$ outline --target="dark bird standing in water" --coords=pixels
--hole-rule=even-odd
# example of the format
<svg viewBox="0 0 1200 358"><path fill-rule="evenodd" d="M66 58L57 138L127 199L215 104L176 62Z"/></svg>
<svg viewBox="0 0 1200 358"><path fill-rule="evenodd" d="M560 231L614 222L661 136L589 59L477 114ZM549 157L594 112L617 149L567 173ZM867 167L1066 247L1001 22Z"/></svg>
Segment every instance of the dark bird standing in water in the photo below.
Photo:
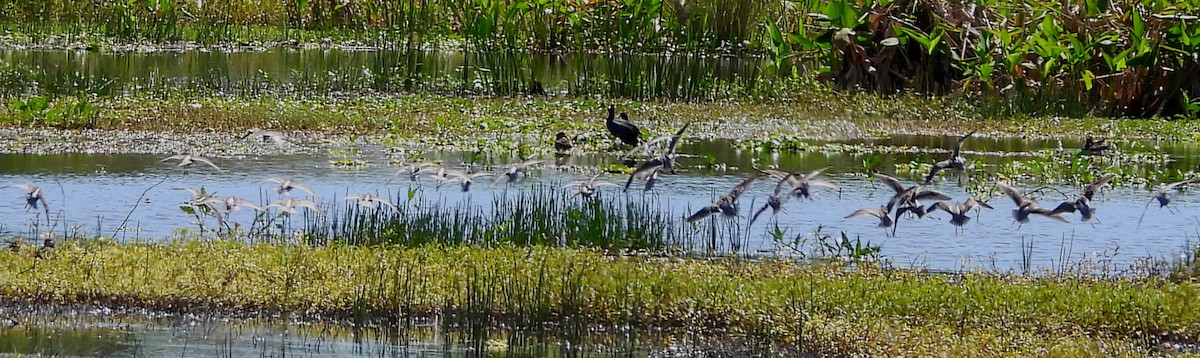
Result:
<svg viewBox="0 0 1200 358"><path fill-rule="evenodd" d="M626 113L622 112L619 119L615 119L615 107L610 105L608 109L608 114L606 122L606 126L610 133L611 133L624 143L629 145L636 146L640 144L641 133L638 127L630 122Z"/></svg>
<svg viewBox="0 0 1200 358"><path fill-rule="evenodd" d="M1030 214L1036 214L1044 216L1063 223L1069 223L1069 221L1057 213L1050 209L1039 206L1037 202L1032 199L1026 197L1015 188L1003 182L997 181L996 186L1004 193L1012 199L1017 208L1012 211L1013 218L1021 224L1028 223Z"/></svg>
<svg viewBox="0 0 1200 358"><path fill-rule="evenodd" d="M554 147L556 151L556 154L560 156L565 155L573 148L573 139L564 132L561 131L556 134L556 140L554 144Z"/></svg>
<svg viewBox="0 0 1200 358"><path fill-rule="evenodd" d="M973 135L976 131L973 131L961 137L957 142L949 158L946 160L934 163L930 173L925 178L923 185L929 185L938 172L945 169L954 169L960 173L966 170L966 159L960 155L964 142Z"/></svg>
<svg viewBox="0 0 1200 358"><path fill-rule="evenodd" d="M1111 149L1111 146L1107 143L1104 137L1096 141L1092 136L1088 136L1080 150L1079 154L1084 155L1096 155L1103 156L1107 151Z"/></svg>
<svg viewBox="0 0 1200 358"><path fill-rule="evenodd" d="M749 189L750 185L758 178L759 174L755 173L733 188L728 194L720 196L717 200L701 209L686 219L687 223L693 223L708 217L712 214L719 212L728 218L735 218L738 214L738 207L736 202L739 196Z"/></svg>
<svg viewBox="0 0 1200 358"><path fill-rule="evenodd" d="M1107 174L1085 188L1084 192L1074 200L1065 201L1056 207L1052 212L1056 214L1063 213L1073 213L1077 211L1081 214L1081 220L1085 222L1090 221L1094 216L1095 211L1090 204L1095 193L1108 183L1116 175L1112 174Z"/></svg>

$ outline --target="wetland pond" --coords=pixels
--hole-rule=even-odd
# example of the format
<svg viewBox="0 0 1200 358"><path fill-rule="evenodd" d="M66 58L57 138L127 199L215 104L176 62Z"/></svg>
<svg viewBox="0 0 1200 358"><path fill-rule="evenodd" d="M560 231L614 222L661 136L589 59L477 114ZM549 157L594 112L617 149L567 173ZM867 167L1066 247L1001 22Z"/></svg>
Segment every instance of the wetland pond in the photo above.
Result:
<svg viewBox="0 0 1200 358"><path fill-rule="evenodd" d="M1173 259L1193 240L1200 223L1195 215L1200 199L1186 191L1177 192L1167 208L1150 205L1148 190L1122 186L1104 189L1095 199L1096 221L1079 222L1079 215L1068 215L1069 225L1034 215L1029 223L1017 225L1009 214L1015 205L986 183L977 183L980 198L995 206L995 210L983 210L958 233L943 212L922 219L901 217L894 237L868 217L843 218L859 208L875 208L891 198L893 191L861 173L864 154L806 151L793 154L740 150L727 141L691 140L681 145L681 168L676 175L663 175L652 191L643 191L639 181L627 193L612 187L599 189L603 198L640 202L675 219L687 240L669 244L693 252L711 250L766 254L776 253L795 237L811 238L816 230L828 235L846 234L880 246L882 255L906 266L939 270L979 269L1061 268L1064 262L1102 261L1118 269L1146 257ZM455 184L441 184L423 175L415 181L397 173L404 156L377 145L359 142L350 149L330 151L349 154L320 154L211 158L223 171L194 166L184 170L162 161L163 155L112 154L0 155L0 181L6 184L30 183L42 187L49 202L49 221L42 212L26 208L19 188L0 189L13 200L0 201L4 235L30 237L44 231L74 236L111 236L124 241L158 240L196 232L198 220L180 209L191 197L185 188L203 189L210 194L237 196L263 205L281 197L266 177L292 178L310 187L316 194L314 198L329 215L348 208L347 194L374 193L400 204L421 201L485 212L523 192L547 188L568 197L572 192L558 186L620 164L618 155L582 155L545 159L547 163L517 183L493 185L487 176L465 193ZM775 182L759 179L741 198L741 218L732 221L718 216L692 225L682 219L726 192L751 173L753 165L803 172L829 166L823 175L842 188L840 192L819 188L811 200L800 199L786 202L785 211L773 216L769 210L750 227L745 226L753 210L763 205ZM458 152L407 152L409 159L442 160L445 165L459 170L498 171L518 158L490 158L492 166L466 164L471 154ZM978 139L972 140L971 149L981 152L1025 153L1059 145L1055 142ZM1083 186L1014 182L1023 192L1044 187L1038 199L1049 207L1081 191ZM1196 163L1195 147L1183 144L1157 147L1172 154L1167 164L1146 164L1146 170L1188 169ZM975 177L944 174L930 186L958 200L966 200ZM896 147L938 148L948 139L940 137L895 137L870 142ZM1027 158L1017 155L967 154L979 172ZM737 232L736 239L717 239L715 245L698 229L710 225ZM920 153L885 153L881 169L919 159ZM255 216L250 210L233 213L230 220L248 226ZM604 173L601 178L623 184L628 175ZM915 172L898 176L909 184L925 173ZM787 235L785 240L771 235L777 227ZM320 216L305 215L303 221L319 220ZM350 166L333 164L351 161L359 164Z"/></svg>
<svg viewBox="0 0 1200 358"><path fill-rule="evenodd" d="M983 270L1064 269L1077 262L1093 262L1119 273L1146 258L1173 260L1200 234L1200 195L1184 190L1173 194L1173 203L1164 209L1150 204L1146 185L1123 185L1105 189L1094 201L1098 219L1083 223L1073 214L1066 225L1039 216L1020 226L1011 219L1012 202L991 188L992 174L1008 165L1050 153L1074 153L1080 142L977 137L970 140L965 154L975 167L962 177L945 173L930 186L960 201L975 193L996 207L980 213L959 232L944 213L901 219L894 236L869 217L844 218L859 208L876 208L892 197L892 190L867 177L864 161L879 158L874 168L890 174L910 162L929 163L943 159L956 137L891 136L838 142L807 142L800 151L763 151L721 139L684 139L678 174L663 175L653 190L602 188L597 199L640 203L668 218L682 239L667 246L698 255L731 253L791 256L808 250L819 236L858 238L880 248L879 254L899 266L944 271ZM417 182L396 174L403 162L437 159L453 169L494 171L523 160L504 155L389 147L358 139L334 146L299 143L301 155L209 156L223 171L194 166L183 170L156 154L0 154L0 237L31 241L41 236L109 237L128 242L195 238L203 221L180 207L192 197L187 188L243 198L264 205L280 197L266 177L290 178L310 186L326 215L301 214L287 230L302 232L350 209L346 195L370 192L392 200L403 210L412 210L414 201L484 213L527 192L552 190L582 209L586 201L559 186L601 172L604 179L623 184L628 175L604 171L623 166L620 155L584 153L565 157L541 156L546 161L520 182L492 186L488 177L464 193L454 184L441 185L423 175ZM260 51L107 52L0 49L3 64L30 71L0 85L1 95L19 98L29 95L228 95L428 92L504 96L543 89L550 94L663 99L704 99L732 97L762 89L765 65L761 59L641 55L481 55L434 51L317 49L298 50L273 48ZM473 330L427 322L404 328L348 330L344 325L242 322L214 317L135 315L134 320L102 309L79 312L34 312L26 306L1 312L14 324L0 333L0 353L88 356L424 356L605 357L609 356L754 355L771 354L762 345L733 338L685 336L631 331L626 327L604 332L558 329L551 335L485 328ZM747 223L775 186L771 180L759 179L741 198L740 218L731 220L717 216L693 225L683 220L755 172L754 166L800 172L829 167L823 175L842 190L817 189L812 199L793 199L783 212ZM1190 143L1125 142L1119 145L1133 153L1162 153L1164 160L1109 162L1123 173L1191 173L1200 161L1200 147ZM1028 179L1011 181L1023 191L1038 190L1042 205L1050 206L1080 192L1082 185L1063 185ZM46 211L27 209L19 183L39 185L49 205ZM230 216L235 225L252 226L257 217L248 209ZM909 185L929 169L917 169L896 174ZM607 136L598 116L590 135ZM274 144L233 141L218 145L257 146ZM1077 156L1074 164L1098 159ZM509 223L488 223L482 230Z"/></svg>

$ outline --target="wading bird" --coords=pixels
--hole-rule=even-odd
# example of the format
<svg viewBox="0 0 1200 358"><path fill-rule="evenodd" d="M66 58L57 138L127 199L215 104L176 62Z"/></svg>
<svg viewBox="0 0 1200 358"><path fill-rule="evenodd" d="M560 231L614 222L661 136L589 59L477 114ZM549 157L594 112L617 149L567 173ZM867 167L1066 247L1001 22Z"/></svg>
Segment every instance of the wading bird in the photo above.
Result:
<svg viewBox="0 0 1200 358"><path fill-rule="evenodd" d="M1081 155L1087 155L1092 156L1097 155L1101 156L1105 155L1107 151L1111 149L1111 146L1107 143L1107 139L1102 138L1096 141L1092 136L1087 136L1084 143L1081 147L1079 153Z"/></svg>
<svg viewBox="0 0 1200 358"><path fill-rule="evenodd" d="M487 172L480 172L468 174L458 171L448 171L445 176L447 182L457 182L461 184L461 191L466 192L470 190L470 186L474 183L476 178L487 176L491 176L494 174Z"/></svg>
<svg viewBox="0 0 1200 358"><path fill-rule="evenodd" d="M972 219L968 215L969 211L977 207L993 209L988 203L979 201L974 198L968 198L965 202L955 203L942 200L931 205L927 210L931 213L938 210L945 211L951 215L950 223L959 228L967 223Z"/></svg>
<svg viewBox="0 0 1200 358"><path fill-rule="evenodd" d="M920 200L950 200L950 197L938 191L924 189L919 185L914 185L907 188L896 178L879 173L875 173L874 177L894 190L895 194L884 207L890 212L894 211L892 230L894 234L898 226L898 220L905 212L911 212L919 218L923 218L927 212L927 208L920 203Z"/></svg>
<svg viewBox="0 0 1200 358"><path fill-rule="evenodd" d="M669 138L669 143L665 151L659 155L639 165L630 176L625 185L623 190L627 191L629 187L635 179L647 180L646 190L650 190L656 180L659 173L662 172L675 173L674 169L676 156L675 151L684 131L690 126L690 122L681 127L674 135L667 137L661 137L654 140L659 141Z"/></svg>
<svg viewBox="0 0 1200 358"><path fill-rule="evenodd" d="M542 160L529 160L524 162L508 166L502 171L496 173L496 179L493 183L493 185L498 184L502 181L505 183L513 183L526 176L530 167L545 162Z"/></svg>
<svg viewBox="0 0 1200 358"><path fill-rule="evenodd" d="M780 211L784 211L783 204L791 197L794 190L785 192L783 190L784 185L788 183L788 179L792 178L796 174L788 174L783 178L778 180L773 191L769 196L766 203L757 210L750 220L749 225L752 225L763 212L768 208L772 208L772 215L778 214Z"/></svg>
<svg viewBox="0 0 1200 358"><path fill-rule="evenodd" d="M890 215L890 211L884 206L880 206L878 209L866 208L859 209L844 217L845 218L851 218L866 215L876 217L879 221L878 227L884 228L893 227L894 225L894 221Z"/></svg>
<svg viewBox="0 0 1200 358"><path fill-rule="evenodd" d="M588 179L571 181L562 186L561 188L567 188L576 187L577 191L569 198L573 198L577 196L581 196L585 198L591 198L598 188L606 186L618 186L618 185L602 179L597 178L601 175L598 173Z"/></svg>
<svg viewBox="0 0 1200 358"><path fill-rule="evenodd" d="M1047 208L1040 207L1036 201L1030 198L1027 198L1015 188L1001 181L997 181L996 185L1001 191L1012 199L1017 208L1012 211L1013 219L1022 224L1029 223L1029 214L1038 214L1057 221L1065 223L1070 223L1067 219Z"/></svg>
<svg viewBox="0 0 1200 358"><path fill-rule="evenodd" d="M239 140L244 140L248 138L252 138L256 141L263 142L273 142L277 145L282 146L289 144L286 136L280 132L272 130L265 130L257 128L252 128L247 130L246 130Z"/></svg>
<svg viewBox="0 0 1200 358"><path fill-rule="evenodd" d="M392 203L386 198L371 194L351 194L346 196L344 200L355 200L359 206L375 209L376 204L389 208L394 211L398 211L398 207Z"/></svg>
<svg viewBox="0 0 1200 358"><path fill-rule="evenodd" d="M440 164L432 162L412 162L404 166L401 170L396 173L397 176L404 175L408 175L411 181L416 181L419 174L438 171L434 168L441 168Z"/></svg>
<svg viewBox="0 0 1200 358"><path fill-rule="evenodd" d="M676 149L683 133L687 130L691 123L686 123L672 135L663 136L647 141L636 147L625 155L627 159L640 153L644 154L649 154L651 149L660 143L664 142L668 143L667 147L659 154L654 158L659 158L669 170L669 173L674 174L674 163Z"/></svg>
<svg viewBox="0 0 1200 358"><path fill-rule="evenodd" d="M16 187L25 191L23 198L27 209L31 208L35 210L39 209L39 202L42 209L46 210L48 214L48 205L42 189L36 185L28 184L13 184L7 186L12 187Z"/></svg>
<svg viewBox="0 0 1200 358"><path fill-rule="evenodd" d="M226 196L224 197L212 197L208 200L212 201L226 215L228 215L232 212L244 207L260 212L265 210L254 202L233 196Z"/></svg>
<svg viewBox="0 0 1200 358"><path fill-rule="evenodd" d="M573 139L564 132L561 131L556 134L556 139L554 145L555 150L557 155L562 156L567 154L574 146Z"/></svg>
<svg viewBox="0 0 1200 358"><path fill-rule="evenodd" d="M191 155L174 155L161 160L161 162L166 162L174 160L179 160L177 167L184 168L196 163L201 163L210 166L220 172L224 171L210 160L199 156Z"/></svg>
<svg viewBox="0 0 1200 358"><path fill-rule="evenodd" d="M840 190L840 187L824 179L818 178L821 173L830 167L826 167L815 170L803 175L796 173L790 173L782 171L766 169L761 171L783 182L788 183L791 187L790 193L797 197L802 197L811 199L811 187L822 187L834 190Z"/></svg>
<svg viewBox="0 0 1200 358"><path fill-rule="evenodd" d="M261 181L278 184L275 190L277 194L281 195L286 194L291 194L292 190L300 190L312 196L316 196L315 192L308 187L295 180L276 177L270 177Z"/></svg>
<svg viewBox="0 0 1200 358"><path fill-rule="evenodd" d="M946 169L953 169L961 174L966 168L966 159L961 156L961 151L965 141L975 134L976 130L971 132L959 138L948 159L934 163L929 174L925 178L923 185L927 185L931 184L933 179L939 171Z"/></svg>
<svg viewBox="0 0 1200 358"><path fill-rule="evenodd" d="M641 134L640 129L629 121L626 113L622 112L619 119L615 117L615 106L610 105L608 109L608 115L606 121L606 126L610 133L617 137L621 142L635 147L639 145Z"/></svg>
<svg viewBox="0 0 1200 358"><path fill-rule="evenodd" d="M693 223L709 216L714 213L721 212L726 218L736 218L738 214L737 198L742 195L759 176L756 172L733 188L728 194L720 196L717 200L701 209L686 219L687 223Z"/></svg>
<svg viewBox="0 0 1200 358"><path fill-rule="evenodd" d="M1111 181L1116 175L1108 173L1086 187L1082 194L1073 200L1064 201L1051 211L1055 214L1066 213L1073 213L1077 211L1081 214L1081 221L1087 222L1093 219L1095 211L1091 204L1094 194Z"/></svg>
<svg viewBox="0 0 1200 358"><path fill-rule="evenodd" d="M1181 185L1193 183L1198 179L1194 178L1184 180L1165 184L1161 184L1155 187L1152 192L1150 198L1144 207L1143 212L1139 218L1138 223L1134 230L1138 229L1150 204L1156 201L1160 204L1159 208L1165 207L1172 201L1168 194Z"/></svg>
<svg viewBox="0 0 1200 358"><path fill-rule="evenodd" d="M280 210L289 214L295 214L298 212L297 208L306 208L317 213L318 214L323 215L323 210L316 203L309 200L292 198L282 199L276 200L267 205L267 208L277 208Z"/></svg>

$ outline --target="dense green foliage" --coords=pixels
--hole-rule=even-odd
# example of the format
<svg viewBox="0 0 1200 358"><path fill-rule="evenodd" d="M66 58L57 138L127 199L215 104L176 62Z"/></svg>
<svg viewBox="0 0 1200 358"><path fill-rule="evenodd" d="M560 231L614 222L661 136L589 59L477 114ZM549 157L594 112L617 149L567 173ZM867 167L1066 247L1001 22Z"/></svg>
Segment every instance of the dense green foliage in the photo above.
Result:
<svg viewBox="0 0 1200 358"><path fill-rule="evenodd" d="M321 41L328 37L385 46L410 46L461 38L465 50L489 52L517 49L567 51L666 52L687 51L767 54L774 72L826 79L842 89L861 89L887 94L903 91L939 94L961 92L991 103L986 109L997 114L1134 116L1200 115L1200 66L1197 59L1200 46L1200 2L1111 2L1097 0L1078 3L995 0L976 3L900 0L837 1L627 0L592 1L570 0L482 0L460 1L426 0L241 0L217 2L161 0L35 1L0 1L0 27L38 38L61 34L164 41L187 40L214 43ZM609 95L627 96L630 91L615 91ZM691 101L703 96L683 96Z"/></svg>

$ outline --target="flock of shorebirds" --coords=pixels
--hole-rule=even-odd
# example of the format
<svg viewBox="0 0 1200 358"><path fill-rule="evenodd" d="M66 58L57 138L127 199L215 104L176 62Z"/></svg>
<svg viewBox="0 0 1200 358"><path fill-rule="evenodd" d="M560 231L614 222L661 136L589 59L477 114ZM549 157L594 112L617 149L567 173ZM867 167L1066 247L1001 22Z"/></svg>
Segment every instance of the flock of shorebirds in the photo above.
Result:
<svg viewBox="0 0 1200 358"><path fill-rule="evenodd" d="M894 235L900 217L907 215L921 218L938 211L950 214L950 224L960 228L971 220L970 212L994 208L988 202L972 197L957 203L944 193L926 188L940 172L951 170L961 173L970 167L962 152L964 143L976 133L971 132L960 137L945 160L934 163L923 183L907 186L899 179L876 172L872 177L894 191L894 195L878 207L863 208L848 214L845 218L865 216L877 218L879 227L891 228ZM640 129L630 121L626 113L617 114L614 106L608 106L606 129L622 143L635 148L630 153L651 153L650 158L636 165L623 186L600 178L601 173L565 183L561 188L574 190L571 197L591 198L602 187L622 187L627 192L636 180L643 182L643 190L650 191L662 174L674 174L677 163L676 149L690 123L685 124L672 134L644 141ZM783 211L785 203L792 198L811 198L816 188L841 191L838 185L820 177L825 168L802 173L770 169L758 169L728 192L686 218L685 222L694 223L716 214L732 219L740 217L738 200L758 178L767 178L776 182L763 204L749 216L751 225L769 208L773 215ZM220 196L189 188L191 197L185 204L215 218L221 227L231 213L243 208L260 212L275 209L284 214L295 214L301 209L322 213L322 209L316 202L292 196L292 192L303 192L315 198L315 191L295 180L273 177L261 181L272 183L279 198L264 205L233 196ZM1069 222L1063 215L1078 212L1082 221L1090 221L1095 217L1094 196L1115 177L1109 173L1089 185L1075 197L1052 207L1044 207L1029 195L1004 182L997 181L994 186L1013 201L1012 218L1019 223L1027 223L1033 214L1061 222ZM465 192L485 177L492 177L491 185L514 183L527 176L530 170L545 161L531 160L506 166L495 172L466 172L434 162L409 162L396 174L417 181L423 174L441 184L453 184ZM48 204L43 189L31 184L9 185L23 190L26 208L45 211L49 221ZM352 201L364 208L398 210L397 206L387 198L372 194L347 194L343 200ZM174 155L161 160L182 168L200 166L222 171L212 160L195 155ZM284 133L268 130L250 129L240 139L284 144L289 141ZM1162 208L1170 202L1169 194L1180 186L1196 182L1186 180L1161 185L1153 189L1150 203L1157 201ZM1082 154L1101 155L1110 148L1104 139L1096 140L1089 137L1080 150ZM573 148L573 138L560 131L555 138L554 146L561 156Z"/></svg>

